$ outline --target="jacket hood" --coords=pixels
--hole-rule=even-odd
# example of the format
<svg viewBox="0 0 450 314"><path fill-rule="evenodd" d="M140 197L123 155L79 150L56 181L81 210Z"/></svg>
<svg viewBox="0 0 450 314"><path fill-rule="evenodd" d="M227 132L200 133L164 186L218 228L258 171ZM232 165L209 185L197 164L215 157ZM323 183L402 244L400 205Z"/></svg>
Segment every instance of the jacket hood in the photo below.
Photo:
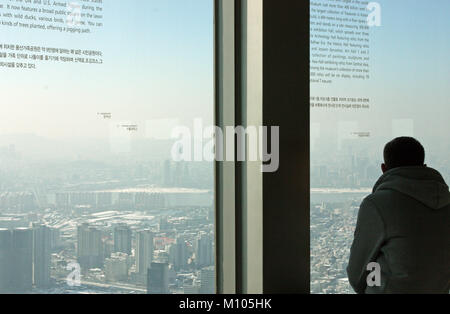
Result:
<svg viewBox="0 0 450 314"><path fill-rule="evenodd" d="M393 190L409 196L429 207L433 209L440 209L450 205L450 195L449 188L445 181L439 172L429 167L402 167L398 168L392 169L383 174L374 187L373 192L384 190Z"/></svg>

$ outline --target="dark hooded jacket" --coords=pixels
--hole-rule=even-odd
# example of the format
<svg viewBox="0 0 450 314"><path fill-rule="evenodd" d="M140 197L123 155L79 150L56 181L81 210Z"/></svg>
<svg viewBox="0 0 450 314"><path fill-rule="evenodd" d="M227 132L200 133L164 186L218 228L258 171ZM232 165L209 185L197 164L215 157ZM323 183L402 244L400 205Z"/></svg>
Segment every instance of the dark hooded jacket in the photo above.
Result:
<svg viewBox="0 0 450 314"><path fill-rule="evenodd" d="M427 167L403 167L387 171L377 182L371 195L364 199L360 207L347 271L350 283L356 292L360 294L387 293L441 293L448 294L450 287L450 197L449 188L438 171ZM367 285L367 276L372 272L367 270L367 265L374 262L379 264L381 271L381 279L380 286Z"/></svg>

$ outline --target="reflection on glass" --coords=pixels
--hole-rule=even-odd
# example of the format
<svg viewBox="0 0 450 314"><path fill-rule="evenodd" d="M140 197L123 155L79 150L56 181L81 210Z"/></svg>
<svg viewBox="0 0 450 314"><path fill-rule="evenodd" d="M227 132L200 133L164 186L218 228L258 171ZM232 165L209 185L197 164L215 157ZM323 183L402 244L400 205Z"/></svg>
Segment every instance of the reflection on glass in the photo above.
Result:
<svg viewBox="0 0 450 314"><path fill-rule="evenodd" d="M215 293L213 162L175 162L170 151L176 139L172 138L172 130L180 125L192 128L194 119L201 119L205 125L212 124L213 112L213 0L141 0L85 2L74 0L49 4L39 1L18 5L8 0L0 0L1 23L0 28L0 115L3 119L0 128L0 293Z"/></svg>
<svg viewBox="0 0 450 314"><path fill-rule="evenodd" d="M347 279L346 271L356 218L361 200L370 193L375 182L381 175L382 152L385 144L397 136L414 136L425 146L427 153L427 164L440 171L448 183L450 176L449 111L448 102L450 98L448 89L450 61L450 42L448 38L450 2L442 0L435 1L431 7L426 1L413 0L390 1L384 0L375 2L363 1L318 0L311 2L311 212L311 292L316 293L353 293ZM427 21L418 25L417 20Z"/></svg>

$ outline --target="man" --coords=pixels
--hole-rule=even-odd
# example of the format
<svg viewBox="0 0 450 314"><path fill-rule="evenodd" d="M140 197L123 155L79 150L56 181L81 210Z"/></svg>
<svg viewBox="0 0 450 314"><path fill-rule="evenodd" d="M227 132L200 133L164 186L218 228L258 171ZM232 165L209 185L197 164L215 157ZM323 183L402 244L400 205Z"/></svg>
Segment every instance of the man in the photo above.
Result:
<svg viewBox="0 0 450 314"><path fill-rule="evenodd" d="M439 172L425 165L425 152L423 146L415 139L408 137L401 137L389 142L384 149L384 163L381 168L384 173L375 185L373 193L363 200L360 208L347 271L350 283L358 294L401 293L449 293L450 285L450 197L449 188ZM378 269L381 280L376 280Z"/></svg>

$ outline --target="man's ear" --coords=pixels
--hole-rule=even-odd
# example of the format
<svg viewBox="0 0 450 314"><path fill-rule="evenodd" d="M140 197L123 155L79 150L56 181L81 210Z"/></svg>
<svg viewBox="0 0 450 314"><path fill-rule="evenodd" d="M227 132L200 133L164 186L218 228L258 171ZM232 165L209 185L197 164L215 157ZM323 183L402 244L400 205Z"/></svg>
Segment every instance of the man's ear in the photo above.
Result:
<svg viewBox="0 0 450 314"><path fill-rule="evenodd" d="M387 172L387 167L384 163L382 164L381 165L381 169L383 173Z"/></svg>

